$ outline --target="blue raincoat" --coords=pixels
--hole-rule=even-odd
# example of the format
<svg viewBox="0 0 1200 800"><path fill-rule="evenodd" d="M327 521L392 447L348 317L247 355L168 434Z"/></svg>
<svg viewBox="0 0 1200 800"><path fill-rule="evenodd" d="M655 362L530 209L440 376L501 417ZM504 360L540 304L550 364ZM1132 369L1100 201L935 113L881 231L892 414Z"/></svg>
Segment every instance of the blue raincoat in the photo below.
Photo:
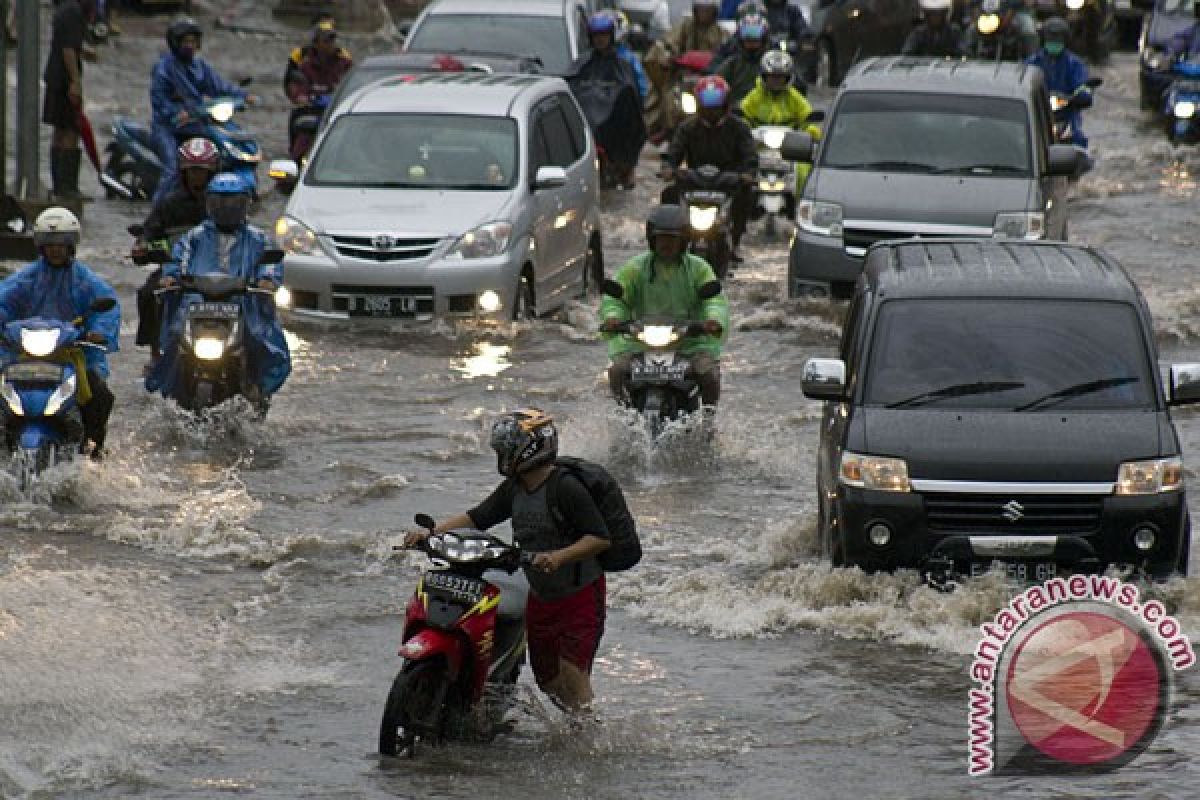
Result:
<svg viewBox="0 0 1200 800"><path fill-rule="evenodd" d="M0 327L14 321L38 317L68 322L78 317L84 317L84 333L98 333L104 336L107 350L114 353L119 349L120 309L119 304L106 312L89 312L89 308L96 299L104 297L117 297L110 285L85 265L76 260L63 267L50 266L43 257L0 282ZM107 379L109 369L105 351L95 347L85 347L84 352L87 369ZM16 359L21 353L7 341L1 345L0 357L5 365Z"/></svg>
<svg viewBox="0 0 1200 800"><path fill-rule="evenodd" d="M1084 85L1088 79L1088 69L1083 61L1068 50L1064 50L1062 54L1056 58L1051 56L1042 48L1033 56L1027 59L1027 63L1039 67L1044 74L1048 90L1069 96L1086 94L1090 96L1090 89ZM1081 111L1073 108L1066 112L1073 134L1073 144L1085 149L1088 147L1088 139L1083 132Z"/></svg>
<svg viewBox="0 0 1200 800"><path fill-rule="evenodd" d="M618 57L627 63L633 71L640 97L645 100L650 88L649 80L639 57L628 45L622 42L615 46Z"/></svg>
<svg viewBox="0 0 1200 800"><path fill-rule="evenodd" d="M174 246L171 263L164 265L163 276L178 279L181 274L200 275L220 272L244 278L249 284L265 278L282 285L282 264L256 265L268 243L264 232L251 225L244 225L235 233L227 264L221 264L219 233L212 220L206 220L183 236ZM257 294L247 294L239 300L243 304L248 373L246 377L260 388L265 397L272 395L283 385L291 370L290 355L282 327L276 314L273 299ZM182 307L201 300L199 295L174 292L166 295L160 341L162 355L145 381L148 391L160 391L166 396L176 396L178 343L183 327Z"/></svg>

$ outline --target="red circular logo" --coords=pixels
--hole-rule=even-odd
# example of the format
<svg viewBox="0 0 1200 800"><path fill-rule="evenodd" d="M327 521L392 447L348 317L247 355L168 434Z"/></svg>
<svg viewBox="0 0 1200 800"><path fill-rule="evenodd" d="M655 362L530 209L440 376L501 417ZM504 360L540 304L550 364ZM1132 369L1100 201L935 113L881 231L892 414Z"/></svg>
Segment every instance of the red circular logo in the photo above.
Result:
<svg viewBox="0 0 1200 800"><path fill-rule="evenodd" d="M1127 755L1154 731L1164 712L1166 675L1152 648L1138 632L1114 617L1094 612L1077 611L1061 614L1037 627L1021 642L1009 666L1005 690L1012 719L1025 740L1049 758L1075 765L1103 765Z"/></svg>

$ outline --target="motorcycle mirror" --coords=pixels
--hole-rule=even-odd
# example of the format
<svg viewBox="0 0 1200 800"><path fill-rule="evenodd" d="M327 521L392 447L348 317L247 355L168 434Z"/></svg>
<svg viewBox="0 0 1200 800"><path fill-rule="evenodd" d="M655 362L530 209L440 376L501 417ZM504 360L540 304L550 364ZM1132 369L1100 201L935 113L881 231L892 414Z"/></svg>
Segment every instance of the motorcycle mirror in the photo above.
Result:
<svg viewBox="0 0 1200 800"><path fill-rule="evenodd" d="M826 118L826 112L821 109L813 109L808 116L806 121L809 123L815 123L824 121Z"/></svg>
<svg viewBox="0 0 1200 800"><path fill-rule="evenodd" d="M710 281L701 286L698 292L698 296L702 299L709 299L720 294L722 290L722 286L719 281Z"/></svg>
<svg viewBox="0 0 1200 800"><path fill-rule="evenodd" d="M614 298L619 299L623 297L624 291L622 285L614 280L610 279L607 279L603 281L602 287L603 293Z"/></svg>
<svg viewBox="0 0 1200 800"><path fill-rule="evenodd" d="M117 303L116 299L112 297L101 297L95 299L89 306L89 311L103 313L111 310L116 307Z"/></svg>
<svg viewBox="0 0 1200 800"><path fill-rule="evenodd" d="M140 237L144 234L144 226L140 224L132 224L127 227L127 231L131 236Z"/></svg>
<svg viewBox="0 0 1200 800"><path fill-rule="evenodd" d="M414 521L418 526L426 529L432 532L436 527L436 521L430 516L423 513L415 514Z"/></svg>
<svg viewBox="0 0 1200 800"><path fill-rule="evenodd" d="M283 259L285 255L285 251L281 249L267 249L261 255L257 263L259 266L280 263Z"/></svg>
<svg viewBox="0 0 1200 800"><path fill-rule="evenodd" d="M1104 82L1102 78L1094 77L1089 79L1085 82L1088 87L1092 89L1098 88L1103 85Z"/></svg>

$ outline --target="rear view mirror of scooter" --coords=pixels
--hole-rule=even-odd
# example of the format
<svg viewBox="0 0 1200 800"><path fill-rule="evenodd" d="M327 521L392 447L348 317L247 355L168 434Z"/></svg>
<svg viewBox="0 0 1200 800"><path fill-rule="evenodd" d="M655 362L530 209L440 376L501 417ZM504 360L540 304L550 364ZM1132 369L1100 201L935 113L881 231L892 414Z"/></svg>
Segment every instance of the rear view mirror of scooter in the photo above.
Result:
<svg viewBox="0 0 1200 800"><path fill-rule="evenodd" d="M431 532L433 532L436 527L436 523L434 519L427 514L422 513L415 515L414 522L420 527L425 528Z"/></svg>

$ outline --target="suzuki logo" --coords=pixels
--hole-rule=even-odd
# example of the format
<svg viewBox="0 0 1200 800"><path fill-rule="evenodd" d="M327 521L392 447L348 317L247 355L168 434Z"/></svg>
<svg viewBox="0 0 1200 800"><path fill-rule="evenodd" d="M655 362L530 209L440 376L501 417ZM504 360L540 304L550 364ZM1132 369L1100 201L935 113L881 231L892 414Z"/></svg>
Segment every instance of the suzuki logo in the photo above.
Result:
<svg viewBox="0 0 1200 800"><path fill-rule="evenodd" d="M373 237L372 242L373 247L378 250L389 250L395 246L396 240L393 236L385 234L381 234Z"/></svg>
<svg viewBox="0 0 1200 800"><path fill-rule="evenodd" d="M1004 504L1001 508L1002 515L1011 522L1016 522L1024 517L1024 507L1018 502L1014 500Z"/></svg>

